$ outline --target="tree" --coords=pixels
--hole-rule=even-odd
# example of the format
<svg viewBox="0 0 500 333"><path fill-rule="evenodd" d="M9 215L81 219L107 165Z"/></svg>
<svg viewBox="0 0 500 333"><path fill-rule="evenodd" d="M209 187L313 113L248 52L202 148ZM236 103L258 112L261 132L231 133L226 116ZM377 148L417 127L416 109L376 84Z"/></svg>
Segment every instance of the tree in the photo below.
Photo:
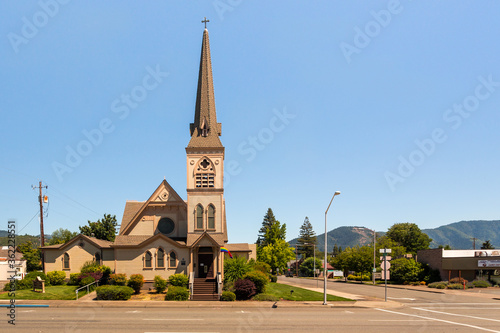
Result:
<svg viewBox="0 0 500 333"><path fill-rule="evenodd" d="M316 271L321 270L322 266L322 261L316 258L310 257L306 259L305 259L301 265L300 265L299 269L303 276L311 277L315 276L314 272L314 268Z"/></svg>
<svg viewBox="0 0 500 333"><path fill-rule="evenodd" d="M279 239L274 242L261 248L260 252L258 252L258 261L263 261L270 265L273 272L280 268L280 272L285 270L289 261L295 258L295 255L293 250L286 241L282 239Z"/></svg>
<svg viewBox="0 0 500 333"><path fill-rule="evenodd" d="M386 236L394 241L400 245L405 247L407 252L416 255L417 251L424 249L428 249L430 244L432 240L427 234L423 233L417 225L413 223L399 223L395 224L387 230Z"/></svg>
<svg viewBox="0 0 500 333"><path fill-rule="evenodd" d="M490 240L487 240L482 244L481 249L495 249L491 243L490 244Z"/></svg>
<svg viewBox="0 0 500 333"><path fill-rule="evenodd" d="M317 241L317 238L314 231L312 226L307 216L306 216L304 221L300 229L299 237L297 241L297 247L298 253L303 255L305 258L314 256L314 249L313 245L316 245Z"/></svg>
<svg viewBox="0 0 500 333"><path fill-rule="evenodd" d="M26 260L27 264L27 272L39 270L42 268L41 263L41 253L39 247L30 241L26 241L28 242L23 243L18 246L18 249L23 255L22 259Z"/></svg>
<svg viewBox="0 0 500 333"><path fill-rule="evenodd" d="M233 282L239 279L242 279L245 274L251 270L251 266L244 257L234 256L236 257L224 260L224 278L225 282Z"/></svg>
<svg viewBox="0 0 500 333"><path fill-rule="evenodd" d="M281 224L275 217L273 212L271 208L269 208L264 218L262 223L262 227L260 228L258 238L256 244L259 246L265 246L271 243L276 239L281 239L285 240L286 234L286 224L281 225Z"/></svg>
<svg viewBox="0 0 500 333"><path fill-rule="evenodd" d="M446 245L439 245L438 247L439 249L450 250L452 249L450 245L448 244Z"/></svg>
<svg viewBox="0 0 500 333"><path fill-rule="evenodd" d="M400 283L409 282L414 282L418 281L422 274L424 270L421 263L419 263L412 258L408 259L404 258L391 260L391 265L390 269L391 279L396 281Z"/></svg>
<svg viewBox="0 0 500 333"><path fill-rule="evenodd" d="M335 256L339 255L342 251L340 246L340 250L339 248L335 242L334 248L333 246L332 257L337 257Z"/></svg>
<svg viewBox="0 0 500 333"><path fill-rule="evenodd" d="M111 216L110 214L104 214L104 218L95 222L88 221L88 226L79 226L80 233L89 236L104 240L114 241L116 232L116 228L117 224L115 215Z"/></svg>
<svg viewBox="0 0 500 333"><path fill-rule="evenodd" d="M65 243L78 235L78 233L76 232L72 232L67 229L59 228L52 233L48 245L62 244Z"/></svg>
<svg viewBox="0 0 500 333"><path fill-rule="evenodd" d="M354 247L352 248L348 247L331 261L332 266L345 272L350 271L355 271L359 273L367 273L372 271L373 265L373 247L367 246L361 247Z"/></svg>

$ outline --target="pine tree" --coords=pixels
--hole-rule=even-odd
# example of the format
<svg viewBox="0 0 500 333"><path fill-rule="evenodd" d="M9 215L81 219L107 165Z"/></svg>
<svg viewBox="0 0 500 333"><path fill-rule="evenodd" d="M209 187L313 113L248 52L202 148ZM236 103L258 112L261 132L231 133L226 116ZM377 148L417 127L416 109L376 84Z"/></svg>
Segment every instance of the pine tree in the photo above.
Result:
<svg viewBox="0 0 500 333"><path fill-rule="evenodd" d="M314 249L313 245L316 245L317 241L317 238L314 231L312 226L307 216L306 216L304 221L300 229L299 237L297 243L298 253L301 254L305 257L312 257L314 253Z"/></svg>
<svg viewBox="0 0 500 333"><path fill-rule="evenodd" d="M494 249L493 245L490 242L490 240L485 241L482 245L481 248L482 249Z"/></svg>
<svg viewBox="0 0 500 333"><path fill-rule="evenodd" d="M332 257L336 257L339 253L340 254L341 251L339 251L339 248L335 242L332 253Z"/></svg>
<svg viewBox="0 0 500 333"><path fill-rule="evenodd" d="M279 221L277 221L271 208L268 208L268 210L264 217L261 229L260 227L258 238L256 242L257 246L265 246L269 244L269 239L274 237L278 237L281 232L283 235L282 239L284 239L286 232L286 227L285 225L281 226ZM271 230L271 234L269 234L269 230ZM281 230L284 227L285 229Z"/></svg>

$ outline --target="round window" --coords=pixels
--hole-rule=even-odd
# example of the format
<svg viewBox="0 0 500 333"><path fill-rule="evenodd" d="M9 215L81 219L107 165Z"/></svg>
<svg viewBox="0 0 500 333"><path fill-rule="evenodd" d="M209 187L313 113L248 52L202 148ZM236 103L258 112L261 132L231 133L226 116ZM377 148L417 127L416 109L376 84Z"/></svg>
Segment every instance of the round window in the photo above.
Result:
<svg viewBox="0 0 500 333"><path fill-rule="evenodd" d="M175 227L175 223L169 218L161 218L158 224L158 230L163 234L169 234L173 232Z"/></svg>

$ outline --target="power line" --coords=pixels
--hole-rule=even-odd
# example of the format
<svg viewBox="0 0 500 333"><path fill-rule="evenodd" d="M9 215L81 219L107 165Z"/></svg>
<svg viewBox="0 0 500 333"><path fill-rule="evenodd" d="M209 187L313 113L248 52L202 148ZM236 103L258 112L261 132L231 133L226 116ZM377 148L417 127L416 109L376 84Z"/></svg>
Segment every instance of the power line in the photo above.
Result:
<svg viewBox="0 0 500 333"><path fill-rule="evenodd" d="M19 233L27 227L30 223L39 213L38 210L33 217L27 222L27 224L22 227L19 231Z"/></svg>
<svg viewBox="0 0 500 333"><path fill-rule="evenodd" d="M88 207L77 201L64 193L56 188L52 185L51 184L51 188L54 189L62 195L73 202L86 209L95 214L100 216L100 214Z"/></svg>

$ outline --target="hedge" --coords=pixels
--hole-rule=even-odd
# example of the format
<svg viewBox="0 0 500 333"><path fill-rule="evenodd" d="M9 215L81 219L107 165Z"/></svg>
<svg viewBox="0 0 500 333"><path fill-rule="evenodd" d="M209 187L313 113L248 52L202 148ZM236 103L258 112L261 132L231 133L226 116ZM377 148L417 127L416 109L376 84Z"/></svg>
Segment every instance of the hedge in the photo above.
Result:
<svg viewBox="0 0 500 333"><path fill-rule="evenodd" d="M236 300L236 296L233 292L229 291L223 291L221 297L220 301L234 301Z"/></svg>
<svg viewBox="0 0 500 333"><path fill-rule="evenodd" d="M168 283L172 286L188 287L189 279L187 275L179 273L180 274L175 274L170 276L168 279Z"/></svg>
<svg viewBox="0 0 500 333"><path fill-rule="evenodd" d="M128 300L134 292L132 288L125 286L101 286L96 288L97 298L99 300Z"/></svg>
<svg viewBox="0 0 500 333"><path fill-rule="evenodd" d="M60 285L64 284L64 281L66 277L66 273L62 271L52 271L47 273L47 276L49 280L51 285Z"/></svg>
<svg viewBox="0 0 500 333"><path fill-rule="evenodd" d="M165 298L165 300L172 301L187 301L189 298L189 291L187 288L178 286L170 286L167 291Z"/></svg>

